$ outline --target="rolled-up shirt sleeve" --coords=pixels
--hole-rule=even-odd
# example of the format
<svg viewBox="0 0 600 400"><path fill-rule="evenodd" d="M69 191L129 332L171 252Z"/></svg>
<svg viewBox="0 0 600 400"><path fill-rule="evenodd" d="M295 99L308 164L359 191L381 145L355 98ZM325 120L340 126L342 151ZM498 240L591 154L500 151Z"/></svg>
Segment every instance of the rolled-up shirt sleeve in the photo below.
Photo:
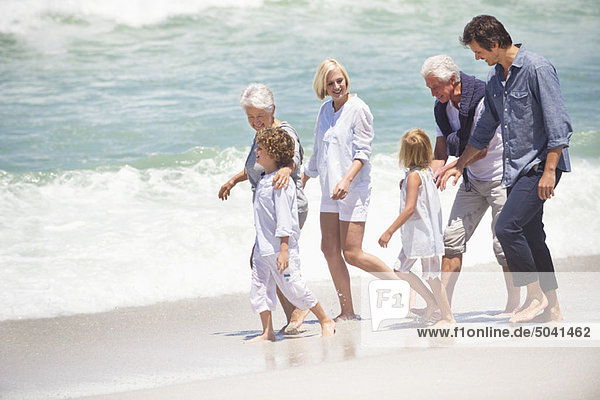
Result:
<svg viewBox="0 0 600 400"><path fill-rule="evenodd" d="M353 129L352 148L352 156L354 160L358 159L364 162L368 162L371 155L371 144L374 137L373 121L373 117L368 109L362 108L356 112L356 116Z"/></svg>
<svg viewBox="0 0 600 400"><path fill-rule="evenodd" d="M276 219L276 226L275 237L283 237L292 236L294 232L293 227L293 218L291 213L292 207L292 199L289 198L288 190L273 190Z"/></svg>
<svg viewBox="0 0 600 400"><path fill-rule="evenodd" d="M560 88L558 77L554 68L550 65L544 65L537 68L532 76L537 80L537 84L533 85L535 95L539 100L542 110L544 129L548 137L548 141L547 145L548 149L564 148L569 146L569 141L572 134L572 128L571 124Z"/></svg>

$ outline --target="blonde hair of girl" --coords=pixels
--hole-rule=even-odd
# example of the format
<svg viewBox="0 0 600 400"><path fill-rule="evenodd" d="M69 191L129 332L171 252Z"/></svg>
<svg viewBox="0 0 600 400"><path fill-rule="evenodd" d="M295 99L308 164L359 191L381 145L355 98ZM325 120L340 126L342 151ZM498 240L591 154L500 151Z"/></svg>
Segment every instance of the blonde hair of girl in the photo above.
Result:
<svg viewBox="0 0 600 400"><path fill-rule="evenodd" d="M405 132L400 142L399 159L400 166L410 170L411 169L427 169L433 159L433 152L431 142L424 130L416 128L414 128Z"/></svg>

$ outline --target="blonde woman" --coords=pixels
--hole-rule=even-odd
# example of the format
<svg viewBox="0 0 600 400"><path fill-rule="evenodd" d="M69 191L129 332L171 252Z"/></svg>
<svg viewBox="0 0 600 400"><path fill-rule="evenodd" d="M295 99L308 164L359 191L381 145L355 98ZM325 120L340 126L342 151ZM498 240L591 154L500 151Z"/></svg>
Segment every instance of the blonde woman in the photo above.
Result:
<svg viewBox="0 0 600 400"><path fill-rule="evenodd" d="M361 250L371 191L370 168L371 143L374 137L373 117L368 106L355 94L349 94L349 77L343 65L334 59L326 59L319 64L312 87L320 101L327 96L331 97L322 104L316 122L313 154L305 168L302 180L303 187L310 178L320 177L322 196L320 208L320 220L322 237L321 248L327 262L340 301L341 313L335 320L358 319L353 309L350 279L346 262L381 278L396 279L394 272L378 258Z"/></svg>

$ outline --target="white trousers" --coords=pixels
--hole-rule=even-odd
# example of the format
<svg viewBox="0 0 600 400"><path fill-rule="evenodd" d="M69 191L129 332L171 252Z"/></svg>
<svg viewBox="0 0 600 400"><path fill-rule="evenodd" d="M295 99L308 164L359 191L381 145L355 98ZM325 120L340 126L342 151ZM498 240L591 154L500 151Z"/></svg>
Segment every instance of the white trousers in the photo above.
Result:
<svg viewBox="0 0 600 400"><path fill-rule="evenodd" d="M274 311L276 306L276 287L278 286L286 298L296 307L302 310L310 309L317 304L317 299L308 288L300 272L300 262L298 254L290 253L289 262L289 266L281 274L277 269L276 261L277 259L277 254L266 256L260 256L256 251L253 256L252 281L250 295L250 301L252 309L257 314L267 310Z"/></svg>

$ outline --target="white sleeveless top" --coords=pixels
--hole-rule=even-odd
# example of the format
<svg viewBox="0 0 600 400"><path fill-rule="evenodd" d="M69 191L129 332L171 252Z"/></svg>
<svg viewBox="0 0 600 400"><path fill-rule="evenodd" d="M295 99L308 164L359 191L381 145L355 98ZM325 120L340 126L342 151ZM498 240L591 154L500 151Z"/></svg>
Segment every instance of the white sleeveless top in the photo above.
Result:
<svg viewBox="0 0 600 400"><path fill-rule="evenodd" d="M428 168L423 170L415 169L408 171L401 190L401 196L400 211L405 208L407 193L407 179L409 174L414 171L418 173L421 180L421 185L419 186L416 206L413 214L400 228L402 242L404 254L409 258L422 258L431 257L444 254L441 205L437 188L433 180L432 170Z"/></svg>

